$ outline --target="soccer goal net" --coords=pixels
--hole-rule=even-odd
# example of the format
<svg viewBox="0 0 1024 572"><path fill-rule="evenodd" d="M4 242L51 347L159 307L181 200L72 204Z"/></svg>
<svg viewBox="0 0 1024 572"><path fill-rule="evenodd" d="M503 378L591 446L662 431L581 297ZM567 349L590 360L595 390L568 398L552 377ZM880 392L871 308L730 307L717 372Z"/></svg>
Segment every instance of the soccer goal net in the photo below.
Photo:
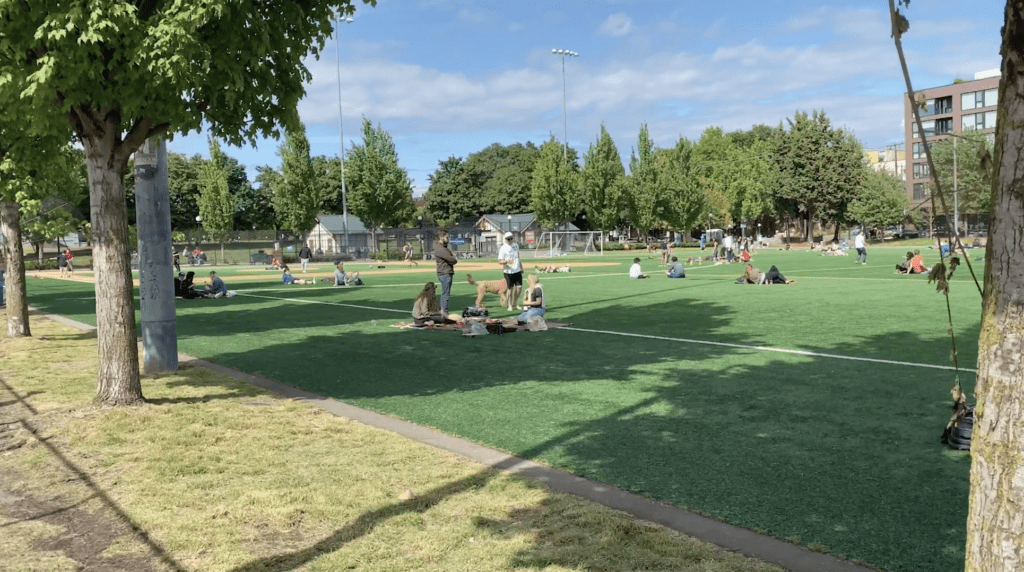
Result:
<svg viewBox="0 0 1024 572"><path fill-rule="evenodd" d="M531 245L530 251L534 257L548 257L572 255L588 255L603 254L603 234L599 231L547 231L542 233L537 241Z"/></svg>

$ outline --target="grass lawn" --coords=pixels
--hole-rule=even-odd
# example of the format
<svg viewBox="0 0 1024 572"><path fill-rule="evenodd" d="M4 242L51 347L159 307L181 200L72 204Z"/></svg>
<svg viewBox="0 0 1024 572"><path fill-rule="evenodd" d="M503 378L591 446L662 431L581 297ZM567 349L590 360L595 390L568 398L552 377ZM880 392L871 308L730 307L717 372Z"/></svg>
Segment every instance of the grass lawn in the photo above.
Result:
<svg viewBox="0 0 1024 572"><path fill-rule="evenodd" d="M569 495L554 494L531 481L488 470L453 455L390 433L326 414L307 404L281 398L202 368L186 367L173 374L146 378L147 406L101 410L88 406L96 383L96 337L38 317L33 338L0 340L0 569L29 572L86 570L280 572L299 570L330 572L343 570L469 572L496 570L597 571L779 572L780 568L743 557Z"/></svg>
<svg viewBox="0 0 1024 572"><path fill-rule="evenodd" d="M574 329L473 339L446 332L401 330L389 326L408 319L412 299L426 280L435 280L431 267L347 265L347 269L364 271L365 287L282 286L276 273L240 267L222 271L238 298L177 302L180 350L439 429L785 539L892 570L954 570L962 568L970 457L946 449L937 441L948 418L954 372L934 367L950 365L945 301L922 276L894 276L893 269L907 248L870 247L867 266L854 264L854 257L825 257L805 251L765 251L755 254L755 265L764 270L774 264L797 285L757 287L734 284L742 265L691 266L686 280L665 279L657 260L635 252L569 260L573 273L542 276L551 318L571 322ZM974 368L981 299L965 268L959 269L951 297L961 365ZM88 322L94 321L91 284L53 280L29 280L32 304ZM460 267L450 308L470 306L476 295ZM624 273L634 255L654 278L632 282ZM960 372L966 391L973 391L973 371ZM498 270L470 270L476 278L496 278ZM927 264L938 260L935 250L924 250ZM527 269L550 260L527 258ZM612 262L613 266L574 266L588 262Z"/></svg>

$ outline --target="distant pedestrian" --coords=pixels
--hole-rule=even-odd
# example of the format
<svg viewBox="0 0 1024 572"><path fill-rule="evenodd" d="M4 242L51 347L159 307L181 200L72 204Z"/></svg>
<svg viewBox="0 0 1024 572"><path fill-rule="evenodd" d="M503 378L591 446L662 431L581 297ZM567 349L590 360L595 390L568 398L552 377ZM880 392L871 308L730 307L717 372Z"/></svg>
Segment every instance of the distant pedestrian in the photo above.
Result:
<svg viewBox="0 0 1024 572"><path fill-rule="evenodd" d="M855 248L857 252L857 258L855 262L859 262L863 265L866 265L866 245L863 231L858 231L855 237Z"/></svg>
<svg viewBox="0 0 1024 572"><path fill-rule="evenodd" d="M67 277L68 273L68 262L66 257L64 253L58 253L57 258L57 263L61 278Z"/></svg>
<svg viewBox="0 0 1024 572"><path fill-rule="evenodd" d="M180 255L172 245L172 263L177 273L181 274L180 259Z"/></svg>
<svg viewBox="0 0 1024 572"><path fill-rule="evenodd" d="M434 252L434 256L436 263L436 270L439 281L442 287L442 291L440 299L440 304L442 315L448 316L448 306L454 273L454 265L458 263L456 257L448 247L449 243L449 235L447 231L442 230L438 232L438 240Z"/></svg>
<svg viewBox="0 0 1024 572"><path fill-rule="evenodd" d="M303 244L298 253L303 273L306 273L308 270L309 261L312 257L312 252L308 245Z"/></svg>

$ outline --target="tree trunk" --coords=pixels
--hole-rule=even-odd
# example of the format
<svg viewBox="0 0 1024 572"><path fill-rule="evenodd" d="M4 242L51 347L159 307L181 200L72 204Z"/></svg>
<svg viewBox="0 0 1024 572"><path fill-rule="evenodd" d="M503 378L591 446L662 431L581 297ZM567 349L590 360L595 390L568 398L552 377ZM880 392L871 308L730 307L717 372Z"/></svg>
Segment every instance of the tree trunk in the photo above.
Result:
<svg viewBox="0 0 1024 572"><path fill-rule="evenodd" d="M0 224L4 239L3 253L5 261L5 294L7 321L7 335L11 337L31 336L26 291L26 278L22 247L19 204L14 201L0 201Z"/></svg>
<svg viewBox="0 0 1024 572"><path fill-rule="evenodd" d="M118 133L117 127L111 127L101 136L84 139L90 192L90 206L93 235L93 267L95 274L96 310L99 357L98 391L94 402L107 405L126 405L143 401L141 388L130 253L128 242L127 211L124 183L124 172L127 162L109 133Z"/></svg>
<svg viewBox="0 0 1024 572"><path fill-rule="evenodd" d="M45 243L42 241L33 242L33 246L36 252L37 258L37 270L42 270L43 268L44 253L43 252Z"/></svg>
<svg viewBox="0 0 1024 572"><path fill-rule="evenodd" d="M226 264L225 259L225 244L226 243L222 242L220 243L221 249L220 265L224 265Z"/></svg>
<svg viewBox="0 0 1024 572"><path fill-rule="evenodd" d="M987 246L982 318L979 341L975 420L971 446L972 459L970 504L967 525L966 572L1014 571L1024 568L1024 457L1024 266L1018 261L1024 249L1024 192L1019 173L1024 145L1024 0L1009 0L1006 7L1002 49L1003 60L995 148L995 182L993 188L991 221Z"/></svg>

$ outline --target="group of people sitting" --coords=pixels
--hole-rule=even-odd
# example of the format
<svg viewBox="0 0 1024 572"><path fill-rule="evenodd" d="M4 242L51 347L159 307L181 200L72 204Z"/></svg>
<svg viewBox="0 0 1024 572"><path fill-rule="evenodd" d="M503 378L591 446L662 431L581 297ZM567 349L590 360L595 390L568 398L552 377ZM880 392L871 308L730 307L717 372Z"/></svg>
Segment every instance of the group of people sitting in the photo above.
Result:
<svg viewBox="0 0 1024 572"><path fill-rule="evenodd" d="M810 250L815 251L819 251L824 256L836 256L840 255L847 256L848 244L844 241L841 242L833 240L826 244L820 242L811 244Z"/></svg>
<svg viewBox="0 0 1024 572"><path fill-rule="evenodd" d="M895 266L897 274L921 274L928 273L931 269L924 265L923 258L918 249L912 252L908 251L905 260Z"/></svg>
<svg viewBox="0 0 1024 572"><path fill-rule="evenodd" d="M203 290L197 289L194 283L195 272L190 271L187 273L180 273L174 280L175 297L188 299L205 298L218 298L230 296L229 292L224 281L213 271L209 272L210 282Z"/></svg>
<svg viewBox="0 0 1024 572"><path fill-rule="evenodd" d="M415 299L412 314L416 326L425 326L431 324L452 324L457 322L462 318L457 314L443 315L436 293L436 286L434 282L427 282ZM520 309L524 311L516 317L517 324L527 324L534 317L543 317L546 312L546 305L543 287L540 283L538 274L530 274L527 278L527 284Z"/></svg>

